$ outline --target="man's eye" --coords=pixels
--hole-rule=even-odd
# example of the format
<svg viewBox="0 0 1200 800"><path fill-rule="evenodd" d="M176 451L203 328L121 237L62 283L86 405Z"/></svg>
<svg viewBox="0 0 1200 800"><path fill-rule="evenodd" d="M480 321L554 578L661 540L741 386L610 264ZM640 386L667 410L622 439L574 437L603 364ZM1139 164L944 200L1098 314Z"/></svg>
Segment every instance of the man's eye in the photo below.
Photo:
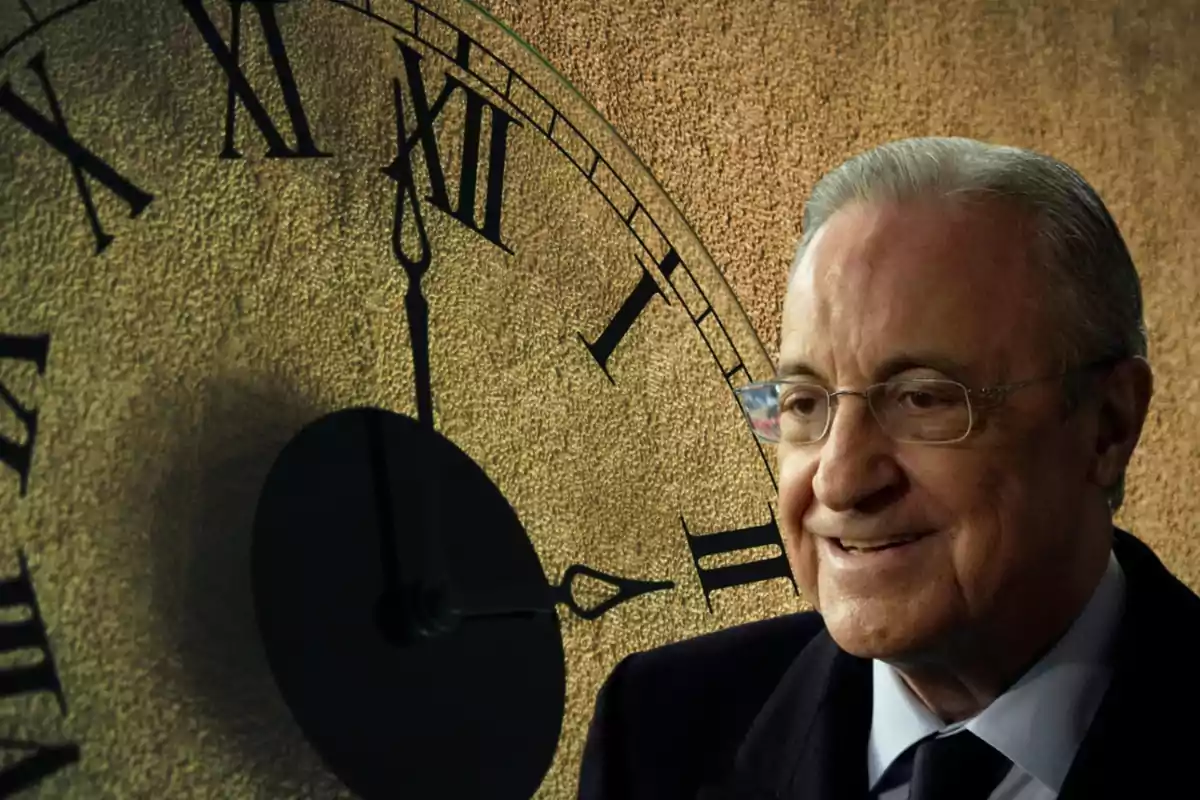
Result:
<svg viewBox="0 0 1200 800"><path fill-rule="evenodd" d="M824 402L825 396L821 393L811 389L791 389L780 398L780 407L783 412L804 415L816 413Z"/></svg>
<svg viewBox="0 0 1200 800"><path fill-rule="evenodd" d="M961 405L965 399L962 391L956 386L948 385L944 387L938 386L909 386L897 387L890 395L890 401L904 409L920 411L941 409Z"/></svg>
<svg viewBox="0 0 1200 800"><path fill-rule="evenodd" d="M938 400L933 394L923 391L907 391L900 395L899 400L900 404L922 409L928 408L938 405Z"/></svg>

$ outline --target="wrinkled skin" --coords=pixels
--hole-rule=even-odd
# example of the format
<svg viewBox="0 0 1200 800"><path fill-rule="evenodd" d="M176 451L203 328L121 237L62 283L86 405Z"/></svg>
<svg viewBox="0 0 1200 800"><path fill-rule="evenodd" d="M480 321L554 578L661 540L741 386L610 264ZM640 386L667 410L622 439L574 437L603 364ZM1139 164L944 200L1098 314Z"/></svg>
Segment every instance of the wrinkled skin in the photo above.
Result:
<svg viewBox="0 0 1200 800"><path fill-rule="evenodd" d="M984 707L1058 639L1090 597L1106 565L1111 542L1111 517L1102 490L1116 480L1135 447L1148 407L1152 380L1147 362L1134 359L1098 376L1082 407L1065 415L1061 382L1049 381L1013 392L1003 405L982 415L968 439L952 445L897 444L882 432L862 398L841 397L829 434L820 443L779 446L779 513L790 564L805 596L821 612L832 637L847 652L894 663L919 698L945 719L964 718ZM1051 347L1056 320L1040 274L1027 257L1030 223L1024 212L993 200L957 206L933 199L894 204L880 202L853 204L836 213L818 233L788 285L781 326L780 374L796 374L808 368L829 388L861 389L891 377L949 377L975 388L1055 374L1059 369ZM881 537L928 531L908 556L877 569L840 568L833 537ZM885 362L901 357L912 362L889 373Z"/></svg>

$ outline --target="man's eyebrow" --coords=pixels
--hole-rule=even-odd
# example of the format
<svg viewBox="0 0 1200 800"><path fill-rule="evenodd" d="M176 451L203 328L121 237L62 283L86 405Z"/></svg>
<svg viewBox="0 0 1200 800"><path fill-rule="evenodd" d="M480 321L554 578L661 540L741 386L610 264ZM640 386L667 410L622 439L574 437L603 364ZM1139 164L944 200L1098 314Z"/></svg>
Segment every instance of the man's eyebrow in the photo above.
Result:
<svg viewBox="0 0 1200 800"><path fill-rule="evenodd" d="M776 371L775 378L780 379L803 378L813 378L819 380L824 380L820 372L805 361L798 359L790 359L780 363Z"/></svg>
<svg viewBox="0 0 1200 800"><path fill-rule="evenodd" d="M890 357L878 366L873 379L880 382L885 381L903 372L919 369L933 370L953 379L964 381L968 380L971 374L969 366L948 356L937 353L928 352L924 353L903 353Z"/></svg>
<svg viewBox="0 0 1200 800"><path fill-rule="evenodd" d="M969 378L971 371L967 365L950 357L936 353L909 352L893 355L877 366L872 377L873 382L884 382L901 373L912 370L923 369L936 371L956 380L964 381ZM776 379L811 378L821 382L827 382L821 371L802 359L791 359L780 362L776 373Z"/></svg>

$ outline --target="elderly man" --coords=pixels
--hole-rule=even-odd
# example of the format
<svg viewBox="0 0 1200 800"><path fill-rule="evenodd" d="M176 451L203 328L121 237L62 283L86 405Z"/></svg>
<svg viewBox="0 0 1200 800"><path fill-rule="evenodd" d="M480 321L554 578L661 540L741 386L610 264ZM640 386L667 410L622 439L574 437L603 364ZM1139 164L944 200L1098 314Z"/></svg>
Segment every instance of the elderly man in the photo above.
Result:
<svg viewBox="0 0 1200 800"><path fill-rule="evenodd" d="M1200 703L1192 639L1200 629L1200 598L1169 573L1150 549L1111 521L1123 497L1124 473L1140 435L1152 392L1138 276L1118 229L1095 191L1067 165L1034 152L964 139L914 139L887 144L852 159L819 181L804 211L804 235L785 291L778 377L740 390L757 434L777 443L780 524L794 576L816 611L750 624L632 656L615 668L598 699L581 773L582 800L764 799L812 800L1063 800L1200 796L1191 758Z"/></svg>

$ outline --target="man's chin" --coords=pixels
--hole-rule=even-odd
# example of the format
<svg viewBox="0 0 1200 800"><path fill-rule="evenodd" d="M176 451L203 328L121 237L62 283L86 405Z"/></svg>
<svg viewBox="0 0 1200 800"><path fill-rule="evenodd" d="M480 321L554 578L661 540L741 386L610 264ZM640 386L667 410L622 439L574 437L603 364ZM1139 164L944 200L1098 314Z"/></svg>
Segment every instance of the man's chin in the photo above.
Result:
<svg viewBox="0 0 1200 800"><path fill-rule="evenodd" d="M853 600L823 604L821 613L830 636L843 651L859 658L901 662L920 658L921 654L935 650L947 627L944 620L917 613L910 603L890 603L868 600Z"/></svg>

